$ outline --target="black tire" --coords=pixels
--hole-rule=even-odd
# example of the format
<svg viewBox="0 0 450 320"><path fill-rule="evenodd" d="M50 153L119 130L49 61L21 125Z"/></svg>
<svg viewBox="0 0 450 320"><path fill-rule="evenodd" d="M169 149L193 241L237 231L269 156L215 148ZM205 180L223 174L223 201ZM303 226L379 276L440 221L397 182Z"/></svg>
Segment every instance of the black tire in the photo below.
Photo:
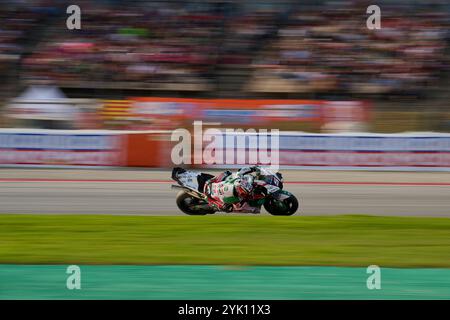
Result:
<svg viewBox="0 0 450 320"><path fill-rule="evenodd" d="M297 198L293 195L290 196L290 197L283 200L283 203L285 208L283 209L278 206L277 203L279 200L272 198L267 199L264 204L264 208L272 215L281 216L288 216L292 215L298 210L299 204Z"/></svg>
<svg viewBox="0 0 450 320"><path fill-rule="evenodd" d="M202 215L211 214L215 213L215 210L211 208L212 209L205 209L195 210L189 207L188 201L192 201L200 203L200 202L201 201L194 197L183 191L181 191L177 194L176 199L176 203L179 209L186 214L191 215Z"/></svg>

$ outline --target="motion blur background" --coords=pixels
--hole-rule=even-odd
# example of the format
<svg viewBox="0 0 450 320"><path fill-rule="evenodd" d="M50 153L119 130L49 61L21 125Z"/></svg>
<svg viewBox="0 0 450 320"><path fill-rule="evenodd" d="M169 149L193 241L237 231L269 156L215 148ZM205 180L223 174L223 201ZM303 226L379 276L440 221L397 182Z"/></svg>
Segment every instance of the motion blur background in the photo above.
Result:
<svg viewBox="0 0 450 320"><path fill-rule="evenodd" d="M0 67L2 78L0 89L2 127L16 127L94 129L157 129L180 126L173 119L174 114L187 114L188 123L195 117L185 104L175 104L169 99L165 105L155 104L146 107L129 99L135 97L222 99L241 99L228 108L264 111L242 99L301 99L277 113L292 119L270 119L270 127L311 132L338 131L399 132L410 131L450 131L449 94L449 18L450 6L447 1L304 1L270 0L248 1L55 1L16 1L3 1L0 10ZM81 7L81 30L66 29L66 9L71 3ZM371 3L381 7L381 30L370 30L366 28L367 8ZM342 107L317 111L313 105L325 101L347 101ZM42 100L82 98L87 100L62 100L45 104ZM250 127L269 126L253 121ZM216 115L225 121L227 113ZM165 110L168 121L160 119ZM15 98L28 104L11 102Z"/></svg>
<svg viewBox="0 0 450 320"><path fill-rule="evenodd" d="M279 299L450 298L450 195L450 151L450 27L450 2L443 0L322 1L318 0L88 1L0 0L0 290L0 298L80 298ZM287 189L300 199L300 213L291 217L217 215L197 218L184 216L175 205L175 193L170 190L171 147L170 134L177 128L191 129L194 120L202 120L205 127L280 129L280 163ZM65 264L82 264L83 290L66 291ZM366 267L375 264L383 267L383 291L366 289ZM381 30L368 30L366 7L375 4L381 8ZM81 30L69 30L66 25L68 5L81 7ZM222 265L258 266L254 267L226 267ZM294 266L284 268L259 266Z"/></svg>

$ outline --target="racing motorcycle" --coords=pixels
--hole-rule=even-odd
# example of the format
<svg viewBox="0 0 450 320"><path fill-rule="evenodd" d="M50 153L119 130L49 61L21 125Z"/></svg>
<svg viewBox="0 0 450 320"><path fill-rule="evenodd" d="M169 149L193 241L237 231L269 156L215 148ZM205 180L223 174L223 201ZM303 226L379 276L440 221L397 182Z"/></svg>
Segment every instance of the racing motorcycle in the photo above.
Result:
<svg viewBox="0 0 450 320"><path fill-rule="evenodd" d="M225 209L220 207L209 201L207 196L204 192L204 187L208 180L215 177L210 174L186 170L182 168L177 167L172 170L172 179L178 183L171 188L180 190L176 197L176 204L181 211L189 215L200 215L213 214L217 212L237 212L236 206L230 206ZM254 186L253 190L252 205L262 207L272 215L285 216L293 215L297 211L299 204L297 198L291 193L283 189L283 179L281 173L274 173L262 167L257 167L258 171L257 179L253 180Z"/></svg>

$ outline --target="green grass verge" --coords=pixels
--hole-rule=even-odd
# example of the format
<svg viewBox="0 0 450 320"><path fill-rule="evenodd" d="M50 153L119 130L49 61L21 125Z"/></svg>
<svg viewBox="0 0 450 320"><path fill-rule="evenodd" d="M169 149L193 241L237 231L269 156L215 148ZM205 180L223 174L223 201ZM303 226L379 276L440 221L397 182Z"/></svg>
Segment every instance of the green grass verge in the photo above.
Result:
<svg viewBox="0 0 450 320"><path fill-rule="evenodd" d="M168 217L77 215L0 215L0 263L31 264L205 264L232 265L309 265L364 266L374 264L386 267L450 267L450 218L390 217L365 216L291 217L255 216L210 216L200 217L180 216Z"/></svg>

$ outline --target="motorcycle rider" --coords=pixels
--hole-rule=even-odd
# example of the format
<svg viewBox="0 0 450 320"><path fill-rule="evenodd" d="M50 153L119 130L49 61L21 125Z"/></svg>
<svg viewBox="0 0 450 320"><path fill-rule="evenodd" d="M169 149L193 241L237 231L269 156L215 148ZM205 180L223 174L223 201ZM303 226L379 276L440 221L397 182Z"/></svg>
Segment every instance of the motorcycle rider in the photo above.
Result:
<svg viewBox="0 0 450 320"><path fill-rule="evenodd" d="M256 172L256 179L259 175L259 169L257 166L241 168L238 172L234 174L228 170L209 180L205 183L204 192L207 195L209 202L215 205L222 210L228 212L235 211L242 212L259 213L261 206L258 201L254 184L255 177L251 174Z"/></svg>

